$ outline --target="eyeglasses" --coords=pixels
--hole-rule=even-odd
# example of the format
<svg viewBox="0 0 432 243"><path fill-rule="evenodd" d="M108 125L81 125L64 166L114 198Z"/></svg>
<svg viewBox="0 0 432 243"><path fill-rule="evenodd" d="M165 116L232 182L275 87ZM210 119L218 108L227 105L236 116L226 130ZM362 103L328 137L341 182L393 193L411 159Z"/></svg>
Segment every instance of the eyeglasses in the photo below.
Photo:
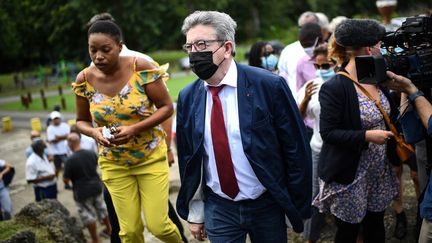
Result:
<svg viewBox="0 0 432 243"><path fill-rule="evenodd" d="M191 52L192 51L192 47L195 47L195 50L200 51L204 51L209 45L210 47L210 43L217 42L223 42L226 40L198 40L192 43L187 43L182 46L183 50L187 52Z"/></svg>
<svg viewBox="0 0 432 243"><path fill-rule="evenodd" d="M334 65L331 63L325 63L321 64L316 63L312 64L314 65L315 69L329 69Z"/></svg>

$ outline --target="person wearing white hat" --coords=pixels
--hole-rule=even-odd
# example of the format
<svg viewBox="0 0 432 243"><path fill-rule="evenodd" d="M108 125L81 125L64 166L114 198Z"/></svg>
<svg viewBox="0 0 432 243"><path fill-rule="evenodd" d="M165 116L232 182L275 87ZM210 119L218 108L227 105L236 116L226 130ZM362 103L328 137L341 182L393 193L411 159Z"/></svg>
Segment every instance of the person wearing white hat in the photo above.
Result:
<svg viewBox="0 0 432 243"><path fill-rule="evenodd" d="M53 111L50 115L52 121L50 125L48 126L47 131L48 148L50 153L54 156L54 161L56 176L58 176L58 174L62 168L62 165L66 159L68 150L66 140L67 136L70 132L70 128L66 123L61 121L61 113L57 111ZM69 185L65 184L65 189L71 189Z"/></svg>

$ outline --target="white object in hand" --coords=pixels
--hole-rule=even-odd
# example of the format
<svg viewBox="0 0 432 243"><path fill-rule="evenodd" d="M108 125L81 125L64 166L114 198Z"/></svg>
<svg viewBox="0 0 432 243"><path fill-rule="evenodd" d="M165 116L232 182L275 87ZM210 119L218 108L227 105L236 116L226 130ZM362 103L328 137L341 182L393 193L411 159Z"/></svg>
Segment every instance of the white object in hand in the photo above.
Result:
<svg viewBox="0 0 432 243"><path fill-rule="evenodd" d="M112 135L110 129L105 126L102 128L102 133L104 138L109 139L115 138L114 137L114 135Z"/></svg>

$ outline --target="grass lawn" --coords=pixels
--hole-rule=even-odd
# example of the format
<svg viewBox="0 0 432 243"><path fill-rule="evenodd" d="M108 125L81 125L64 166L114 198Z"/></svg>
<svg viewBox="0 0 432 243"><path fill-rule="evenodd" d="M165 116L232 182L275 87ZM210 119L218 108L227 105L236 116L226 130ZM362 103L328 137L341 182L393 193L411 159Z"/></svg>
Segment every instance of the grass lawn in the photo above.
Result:
<svg viewBox="0 0 432 243"><path fill-rule="evenodd" d="M186 76L180 77L172 78L167 81L167 87L168 85L170 95L173 101L176 101L180 90L188 84L196 79L196 77L191 71L191 74ZM34 99L27 110L20 102L14 102L0 105L0 110L19 111L44 111L41 99ZM64 96L66 103L66 112L75 112L75 94L66 94ZM61 104L61 98L58 96L47 97L47 102L48 110L51 110L55 104Z"/></svg>

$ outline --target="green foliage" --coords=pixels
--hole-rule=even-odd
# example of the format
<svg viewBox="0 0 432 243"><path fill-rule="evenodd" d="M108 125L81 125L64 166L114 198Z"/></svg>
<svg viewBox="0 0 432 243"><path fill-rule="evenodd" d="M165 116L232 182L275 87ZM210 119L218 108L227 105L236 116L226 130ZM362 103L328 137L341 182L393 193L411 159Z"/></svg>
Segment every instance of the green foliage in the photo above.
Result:
<svg viewBox="0 0 432 243"><path fill-rule="evenodd" d="M16 234L23 231L31 231L35 233L36 238L36 242L44 242L49 243L53 242L47 230L43 227L31 227L23 224L17 223L13 218L12 220L2 221L0 221L0 241L4 241Z"/></svg>
<svg viewBox="0 0 432 243"><path fill-rule="evenodd" d="M172 101L176 101L179 93L181 89L182 89L188 84L197 79L197 78L192 72L191 74L184 76L170 78L167 82L167 84ZM44 111L42 101L39 97L39 99L33 99L32 104L31 102L28 109L22 106L21 102L13 102L0 105L0 110L19 111ZM75 95L70 93L64 95L66 103L66 109L61 109L67 112L75 112ZM47 98L47 104L49 110L56 104L61 104L61 96L51 96ZM101 115L99 119L103 119Z"/></svg>
<svg viewBox="0 0 432 243"><path fill-rule="evenodd" d="M127 46L131 49L147 53L163 49L178 50L184 41L184 37L180 31L183 20L188 14L196 10L215 10L227 12L235 19L238 25L236 38L238 43L248 43L252 40L279 40L286 44L295 39L296 35L297 18L303 12L309 10L323 12L331 18L340 15L351 16L361 13L362 16L371 16L377 13L375 1L363 0L356 1L346 0L330 0L326 1L312 0L303 1L287 0L268 0L264 1L256 0L150 0L146 1L126 0L121 1L109 0L96 0L92 1L82 0L22 0L18 1L10 0L1 0L0 6L0 73L25 69L32 66L55 64L61 59L88 63L86 24L93 15L103 12L110 12L122 28ZM430 3L418 0L398 1L398 11L403 12L417 7L417 13L431 7Z"/></svg>
<svg viewBox="0 0 432 243"><path fill-rule="evenodd" d="M182 58L187 57L186 53L180 49L176 50L158 51L147 53L150 56L157 62L162 65L162 64L169 63L170 65L168 71L172 73L172 72L176 72L180 70L179 64L179 60Z"/></svg>

